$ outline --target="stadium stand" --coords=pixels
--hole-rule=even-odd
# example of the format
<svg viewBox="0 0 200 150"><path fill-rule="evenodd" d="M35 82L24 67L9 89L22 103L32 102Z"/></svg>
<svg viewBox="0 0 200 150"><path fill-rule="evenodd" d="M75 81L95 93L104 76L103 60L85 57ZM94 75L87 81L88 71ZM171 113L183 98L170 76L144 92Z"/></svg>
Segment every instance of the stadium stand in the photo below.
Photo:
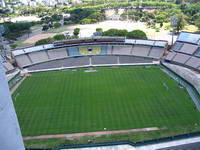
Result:
<svg viewBox="0 0 200 150"><path fill-rule="evenodd" d="M118 45L120 46L117 45L115 46L113 46L113 53L111 54L120 55L131 55L131 51L133 46L131 45Z"/></svg>
<svg viewBox="0 0 200 150"><path fill-rule="evenodd" d="M81 56L83 57L74 57L57 60L53 60L53 61L46 62L39 64L34 65L30 67L28 67L28 69L29 71L38 70L53 69L58 68L71 67L80 66L89 65L89 57L85 56Z"/></svg>
<svg viewBox="0 0 200 150"><path fill-rule="evenodd" d="M154 61L151 59L141 57L127 56L119 56L119 60L120 64L124 64L139 63L151 63Z"/></svg>
<svg viewBox="0 0 200 150"><path fill-rule="evenodd" d="M106 55L107 53L108 45L103 45L102 44L101 49L100 55Z"/></svg>
<svg viewBox="0 0 200 150"><path fill-rule="evenodd" d="M4 64L3 65L6 70L6 72L7 72L11 71L15 69L14 67L10 62L6 61L2 63Z"/></svg>
<svg viewBox="0 0 200 150"><path fill-rule="evenodd" d="M192 57L189 55L184 54L180 53L176 53L178 54L174 57L173 61L174 61L178 63L184 64Z"/></svg>
<svg viewBox="0 0 200 150"><path fill-rule="evenodd" d="M68 47L67 49L69 57L70 56L81 56L81 54L79 52L79 48L77 47Z"/></svg>
<svg viewBox="0 0 200 150"><path fill-rule="evenodd" d="M195 56L199 56L200 58L200 47L196 50L195 55Z"/></svg>
<svg viewBox="0 0 200 150"><path fill-rule="evenodd" d="M177 42L173 45L172 50L175 51L180 51L181 47L182 49L183 43Z"/></svg>
<svg viewBox="0 0 200 150"><path fill-rule="evenodd" d="M52 44L43 45L39 46L31 47L20 49L13 51L12 53L19 67L23 68L38 64L39 63L43 63L48 62L48 63L40 66L44 68L48 68L49 60L50 61L57 60L74 57L88 55L100 55L101 57L94 57L90 58L94 64L114 64L119 63L119 57L103 57L101 55L128 55L132 56L133 55L139 57L145 57L150 58L157 59L161 58L165 51L167 43L166 41L144 40L137 40L131 39L102 37L96 39L90 38L76 39L63 41ZM54 62L51 67L58 67ZM130 62L134 62L132 59ZM59 61L60 63L63 61Z"/></svg>
<svg viewBox="0 0 200 150"><path fill-rule="evenodd" d="M190 66L190 67L198 69L198 68L200 65L200 58L195 57L191 57L186 63L186 65Z"/></svg>
<svg viewBox="0 0 200 150"><path fill-rule="evenodd" d="M99 64L117 64L118 63L118 59L117 56L92 56L91 60L92 64L96 65Z"/></svg>
<svg viewBox="0 0 200 150"><path fill-rule="evenodd" d="M148 56L152 58L159 59L162 57L165 51L166 50L162 47L152 47L152 50L151 48L150 52Z"/></svg>
<svg viewBox="0 0 200 150"><path fill-rule="evenodd" d="M197 71L200 71L200 50L200 35L191 33L182 32L177 39L176 43L173 46L171 50L167 55L165 58L165 60L169 62L187 67L191 69L193 69Z"/></svg>
<svg viewBox="0 0 200 150"><path fill-rule="evenodd" d="M184 43L180 50L178 51L180 52L188 54L192 54L197 50L198 46L199 45L196 45Z"/></svg>
<svg viewBox="0 0 200 150"><path fill-rule="evenodd" d="M132 55L137 56L148 57L149 52L151 48L150 46L142 45L135 45L133 46Z"/></svg>
<svg viewBox="0 0 200 150"><path fill-rule="evenodd" d="M113 46L112 45L108 45L107 48L107 54L110 55L111 55L113 50Z"/></svg>
<svg viewBox="0 0 200 150"><path fill-rule="evenodd" d="M23 68L24 67L32 65L32 63L28 56L26 55L28 54L21 54L23 55L19 55L15 56L16 62L18 63L19 67Z"/></svg>
<svg viewBox="0 0 200 150"><path fill-rule="evenodd" d="M83 57L76 57L65 59L63 61L63 67L79 66L89 65L89 57L85 56Z"/></svg>
<svg viewBox="0 0 200 150"><path fill-rule="evenodd" d="M101 46L99 45L90 45L86 46L79 46L79 51L81 55L97 55L101 53Z"/></svg>
<svg viewBox="0 0 200 150"><path fill-rule="evenodd" d="M178 53L174 52L169 52L165 59L165 60L169 61L173 60L173 59L176 55Z"/></svg>
<svg viewBox="0 0 200 150"><path fill-rule="evenodd" d="M51 58L51 60L64 58L68 56L66 49L67 48L61 48L54 50L55 49L49 50L47 51L49 58L50 60Z"/></svg>
<svg viewBox="0 0 200 150"><path fill-rule="evenodd" d="M47 51L42 50L44 51L39 51L31 53L28 54L30 58L33 63L34 64L47 61L49 60L48 57L47 53L45 52Z"/></svg>

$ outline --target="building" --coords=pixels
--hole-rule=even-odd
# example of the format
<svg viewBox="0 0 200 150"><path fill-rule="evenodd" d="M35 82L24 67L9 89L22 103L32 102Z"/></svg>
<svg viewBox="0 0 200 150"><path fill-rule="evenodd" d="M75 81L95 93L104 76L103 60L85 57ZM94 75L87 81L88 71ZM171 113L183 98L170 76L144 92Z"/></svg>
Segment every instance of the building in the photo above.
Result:
<svg viewBox="0 0 200 150"><path fill-rule="evenodd" d="M0 0L0 7L6 7L5 1L4 0Z"/></svg>
<svg viewBox="0 0 200 150"><path fill-rule="evenodd" d="M0 145L0 149L5 150L23 150L25 149L24 146L20 129L14 107L9 88L2 63L2 58L0 54L0 96L1 97L0 104Z"/></svg>

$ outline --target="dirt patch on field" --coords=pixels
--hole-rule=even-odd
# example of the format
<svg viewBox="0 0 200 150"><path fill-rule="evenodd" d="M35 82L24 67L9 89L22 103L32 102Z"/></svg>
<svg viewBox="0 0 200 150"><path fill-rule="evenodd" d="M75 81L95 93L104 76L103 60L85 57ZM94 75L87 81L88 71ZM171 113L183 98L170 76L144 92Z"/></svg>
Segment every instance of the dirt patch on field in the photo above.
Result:
<svg viewBox="0 0 200 150"><path fill-rule="evenodd" d="M39 34L31 37L24 41L24 43L34 43L38 41L39 40L47 38L51 38L55 35L57 34L48 33L46 34Z"/></svg>
<svg viewBox="0 0 200 150"><path fill-rule="evenodd" d="M32 74L28 73L23 76L28 77L32 76Z"/></svg>
<svg viewBox="0 0 200 150"><path fill-rule="evenodd" d="M137 129L125 130L121 130L107 131L103 131L91 132L81 133L65 134L48 135L32 136L27 136L22 138L25 140L39 139L43 139L60 138L67 138L67 139L71 138L87 136L100 136L105 135L118 134L122 134L138 132L144 132L160 130L167 129L165 128L152 127L150 128L143 128Z"/></svg>

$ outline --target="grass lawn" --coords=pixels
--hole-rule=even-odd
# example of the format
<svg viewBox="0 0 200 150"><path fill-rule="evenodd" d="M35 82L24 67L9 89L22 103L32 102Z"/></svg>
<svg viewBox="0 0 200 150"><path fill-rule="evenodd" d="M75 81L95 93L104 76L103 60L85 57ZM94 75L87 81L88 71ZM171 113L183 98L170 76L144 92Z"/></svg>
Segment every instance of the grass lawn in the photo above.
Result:
<svg viewBox="0 0 200 150"><path fill-rule="evenodd" d="M94 68L99 72L85 72L85 68L75 70L55 71L35 73L26 79L12 96L17 98L14 103L22 131L23 136L66 133L72 133L96 131L102 131L105 127L108 130L114 130L129 129L151 127L167 127L168 129L176 127L180 130L185 127L192 127L196 124L200 124L200 114L185 89L179 87L178 83L161 71L159 66L143 67L145 66L131 66L127 67L100 67Z"/></svg>
<svg viewBox="0 0 200 150"><path fill-rule="evenodd" d="M14 43L17 44L17 48L29 46L34 46L34 43L25 43L24 40L19 40Z"/></svg>

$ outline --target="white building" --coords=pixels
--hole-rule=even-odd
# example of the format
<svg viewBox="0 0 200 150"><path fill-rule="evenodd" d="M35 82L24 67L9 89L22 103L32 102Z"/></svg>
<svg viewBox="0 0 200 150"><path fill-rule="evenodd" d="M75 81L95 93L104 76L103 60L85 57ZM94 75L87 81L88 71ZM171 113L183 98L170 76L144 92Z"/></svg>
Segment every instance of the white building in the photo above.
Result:
<svg viewBox="0 0 200 150"><path fill-rule="evenodd" d="M0 7L6 7L5 2L4 0L0 0Z"/></svg>
<svg viewBox="0 0 200 150"><path fill-rule="evenodd" d="M0 55L0 149L3 150L23 150L25 149L24 146L20 129L15 111L9 88L7 81L2 63L2 59Z"/></svg>

